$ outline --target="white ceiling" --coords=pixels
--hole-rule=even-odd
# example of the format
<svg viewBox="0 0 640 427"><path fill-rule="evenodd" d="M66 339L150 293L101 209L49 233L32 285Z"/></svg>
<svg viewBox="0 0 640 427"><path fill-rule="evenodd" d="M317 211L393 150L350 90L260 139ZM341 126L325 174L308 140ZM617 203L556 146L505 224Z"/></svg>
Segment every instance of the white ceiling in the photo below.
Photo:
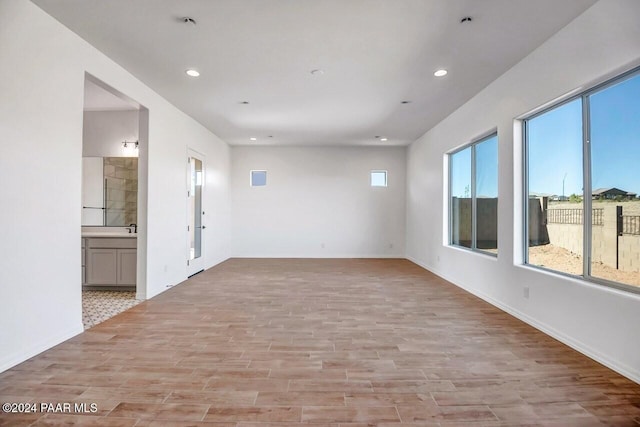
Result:
<svg viewBox="0 0 640 427"><path fill-rule="evenodd" d="M411 143L589 7L594 0L180 0L33 0L35 3L230 144L365 145L403 145ZM190 67L201 71L200 78L190 78L183 72ZM434 70L445 67L450 73L444 78L433 77ZM195 26L181 22L185 15L198 21ZM471 16L474 21L461 25L460 18ZM313 69L323 69L323 75L311 75ZM386 143L375 139L375 135L390 138Z"/></svg>

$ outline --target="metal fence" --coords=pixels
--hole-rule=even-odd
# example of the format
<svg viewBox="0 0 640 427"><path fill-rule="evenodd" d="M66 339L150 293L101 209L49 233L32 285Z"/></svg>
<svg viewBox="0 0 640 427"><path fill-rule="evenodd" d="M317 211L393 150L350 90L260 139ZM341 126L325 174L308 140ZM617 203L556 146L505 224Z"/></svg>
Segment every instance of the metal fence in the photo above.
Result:
<svg viewBox="0 0 640 427"><path fill-rule="evenodd" d="M547 224L574 224L579 225L583 224L583 210L579 208L575 208L571 209L551 209L547 210ZM603 218L604 216L604 208L594 208L592 211L592 225L601 226L604 224Z"/></svg>
<svg viewBox="0 0 640 427"><path fill-rule="evenodd" d="M630 235L640 235L640 216L622 215L622 233Z"/></svg>

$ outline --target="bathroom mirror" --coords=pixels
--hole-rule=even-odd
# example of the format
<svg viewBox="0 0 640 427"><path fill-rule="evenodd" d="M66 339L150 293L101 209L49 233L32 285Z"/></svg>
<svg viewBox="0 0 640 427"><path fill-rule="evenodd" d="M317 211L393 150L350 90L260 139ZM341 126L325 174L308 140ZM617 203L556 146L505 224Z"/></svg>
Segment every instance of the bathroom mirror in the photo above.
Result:
<svg viewBox="0 0 640 427"><path fill-rule="evenodd" d="M138 163L138 157L83 157L82 208L82 226L127 226L137 222Z"/></svg>

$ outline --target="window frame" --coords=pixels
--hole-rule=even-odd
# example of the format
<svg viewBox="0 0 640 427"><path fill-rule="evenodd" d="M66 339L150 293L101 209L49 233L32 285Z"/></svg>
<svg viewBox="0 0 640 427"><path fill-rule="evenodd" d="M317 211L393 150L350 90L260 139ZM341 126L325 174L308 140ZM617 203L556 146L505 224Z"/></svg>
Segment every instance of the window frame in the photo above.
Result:
<svg viewBox="0 0 640 427"><path fill-rule="evenodd" d="M618 74L604 79L604 80L559 101L554 102L519 119L521 123L523 148L522 163L523 175L522 179L523 189L522 209L523 214L522 233L523 256L522 265L526 267L586 282L633 293L640 294L640 287L632 285L592 276L591 271L592 243L592 211L593 207L592 186L591 130L590 101L591 96L634 77L640 77L640 66ZM562 106L579 99L581 100L582 116L582 153L583 199L582 214L583 218L582 237L583 241L582 250L583 266L581 275L576 275L529 263L529 148L528 133L529 121Z"/></svg>
<svg viewBox="0 0 640 427"><path fill-rule="evenodd" d="M476 147L482 143L487 141L495 137L498 143L499 139L497 129L495 128L490 131L477 138L474 139L469 143L459 147L447 153L448 175L447 189L448 195L448 239L447 237L448 246L497 258L499 253L494 253L487 250L477 248L477 222L476 171ZM471 182L470 190L471 202L471 247L468 247L453 243L453 213L452 198L453 166L453 156L467 149L471 147L471 168L470 172ZM499 168L495 171L499 174ZM499 183L498 185L498 195L499 193ZM499 204L499 194L497 198ZM497 238L496 236L496 247L497 245Z"/></svg>

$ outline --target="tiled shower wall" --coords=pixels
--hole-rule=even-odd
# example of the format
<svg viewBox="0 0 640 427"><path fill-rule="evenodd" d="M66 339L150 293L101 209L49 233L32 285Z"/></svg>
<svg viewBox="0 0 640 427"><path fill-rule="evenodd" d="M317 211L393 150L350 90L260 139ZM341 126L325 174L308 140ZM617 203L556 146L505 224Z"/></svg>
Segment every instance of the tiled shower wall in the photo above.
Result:
<svg viewBox="0 0 640 427"><path fill-rule="evenodd" d="M137 201L138 179L138 159L134 157L104 157L104 175L106 182L106 226L127 226L137 221Z"/></svg>

